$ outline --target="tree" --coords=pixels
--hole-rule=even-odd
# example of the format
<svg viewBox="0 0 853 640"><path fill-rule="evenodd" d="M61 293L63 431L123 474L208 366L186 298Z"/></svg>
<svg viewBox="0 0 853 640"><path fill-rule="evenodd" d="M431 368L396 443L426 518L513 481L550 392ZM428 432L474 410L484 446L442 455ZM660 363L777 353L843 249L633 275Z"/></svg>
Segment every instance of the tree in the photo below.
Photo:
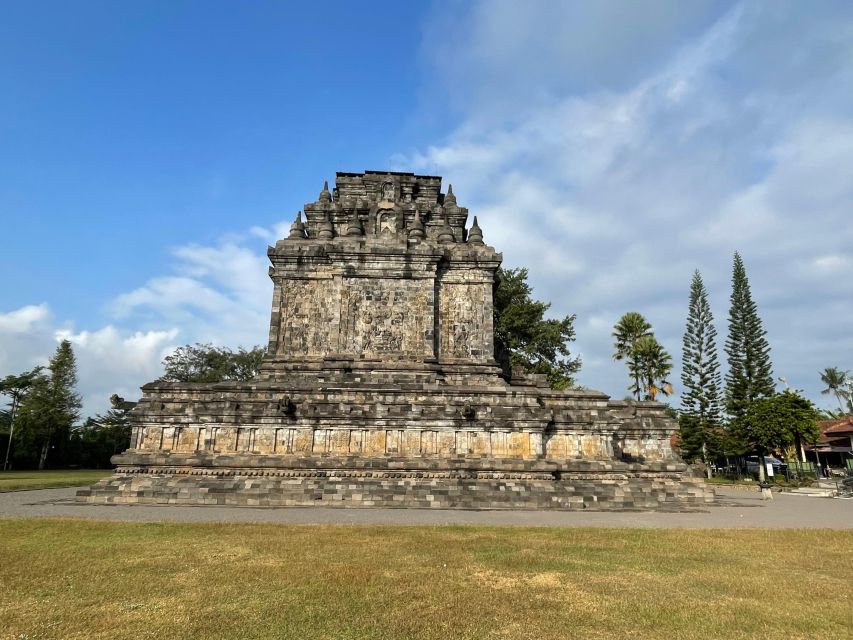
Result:
<svg viewBox="0 0 853 640"><path fill-rule="evenodd" d="M652 335L652 326L640 313L632 311L623 315L614 327L612 336L616 339L614 345L615 351L613 358L618 361L626 359L629 371L633 378L633 385L628 388L636 397L639 402L641 398L641 392L643 388L640 372L634 359L634 350L636 342L641 338Z"/></svg>
<svg viewBox="0 0 853 640"><path fill-rule="evenodd" d="M62 436L69 433L72 425L79 417L81 402L80 396L76 391L77 376L75 358L70 341L62 340L48 366L49 376L39 376L34 379L31 390L22 403L20 408L21 436L20 441L27 447L38 452L38 469L44 469L50 448L68 440Z"/></svg>
<svg viewBox="0 0 853 640"><path fill-rule="evenodd" d="M770 397L775 393L770 356L770 349L756 305L752 298L744 264L738 252L734 254L731 301L729 316L729 333L725 348L728 358L729 370L726 376L726 390L725 399L727 412L734 422L744 416L751 403L760 398Z"/></svg>
<svg viewBox="0 0 853 640"><path fill-rule="evenodd" d="M853 377L848 376L845 382L845 387L844 396L847 402L847 412L853 415Z"/></svg>
<svg viewBox="0 0 853 640"><path fill-rule="evenodd" d="M42 367L37 367L32 370L18 375L8 375L0 381L0 395L7 395L10 399L10 407L8 411L8 416L4 416L4 422L8 420L9 436L4 459L3 470L7 470L9 463L9 459L14 432L16 414L23 400L33 385L34 381L41 375Z"/></svg>
<svg viewBox="0 0 853 640"><path fill-rule="evenodd" d="M230 380L243 381L249 380L257 375L265 352L264 348L257 346L248 351L241 347L236 353L225 347L216 347L210 344L197 344L181 346L163 359L163 363L165 371L159 380L174 382L217 382Z"/></svg>
<svg viewBox="0 0 853 640"><path fill-rule="evenodd" d="M634 377L639 380L645 395L645 399L654 401L658 393L669 396L673 391L672 385L666 379L672 368L672 358L653 335L645 335L636 340L630 356L633 368L631 372Z"/></svg>
<svg viewBox="0 0 853 640"><path fill-rule="evenodd" d="M106 414L97 414L93 420L103 438L111 450L111 455L122 452L129 447L132 429L130 418L130 411L136 406L136 402L128 402L116 394L110 396L111 407Z"/></svg>
<svg viewBox="0 0 853 640"><path fill-rule="evenodd" d="M749 443L759 450L762 455L766 452L796 444L798 450L803 442L815 443L819 436L819 413L808 399L791 390L786 390L782 393L754 400L749 406L741 422Z"/></svg>
<svg viewBox="0 0 853 640"><path fill-rule="evenodd" d="M545 315L551 304L532 299L532 289L527 282L528 271L524 268L516 269L499 269L494 295L494 326L496 355L506 374L510 374L512 368L519 366L532 373L546 375L552 388L561 389L572 387L575 383L574 377L581 367L580 357L572 356L567 345L575 339L574 323L576 316L572 315L559 319L546 319Z"/></svg>
<svg viewBox="0 0 853 640"><path fill-rule="evenodd" d="M721 380L716 348L716 332L706 290L700 272L696 270L692 278L686 327L683 339L681 380L684 390L681 397L681 413L679 417L682 445L689 459L700 453L703 461L708 463L708 447L719 424L721 416L720 393Z"/></svg>
<svg viewBox="0 0 853 640"><path fill-rule="evenodd" d="M820 375L821 382L828 386L820 393L824 395L834 394L839 404L839 409L842 414L845 410L843 400L850 401L846 393L849 377L848 373L835 367L827 367Z"/></svg>
<svg viewBox="0 0 853 640"><path fill-rule="evenodd" d="M237 352L231 354L231 360L232 364L231 375L233 380L247 381L255 377L259 371L266 352L265 348L260 346L256 346L247 352L244 348L240 347Z"/></svg>
<svg viewBox="0 0 853 640"><path fill-rule="evenodd" d="M104 468L110 466L110 457L127 449L130 443L132 429L129 414L135 403L127 402L115 394L110 399L113 407L105 413L88 418L81 427L74 431L71 438L72 445L75 449L75 460L80 465L89 468Z"/></svg>

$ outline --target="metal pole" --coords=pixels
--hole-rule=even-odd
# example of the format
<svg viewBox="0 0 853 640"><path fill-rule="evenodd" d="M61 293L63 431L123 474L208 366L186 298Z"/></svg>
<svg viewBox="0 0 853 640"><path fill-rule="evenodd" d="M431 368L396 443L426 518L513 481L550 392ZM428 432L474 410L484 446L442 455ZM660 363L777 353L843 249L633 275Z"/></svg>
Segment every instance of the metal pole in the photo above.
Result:
<svg viewBox="0 0 853 640"><path fill-rule="evenodd" d="M10 452L14 430L16 413L18 401L18 397L14 396L10 415L10 428L9 439L7 443L7 449L3 466L3 470L6 471L9 463Z"/></svg>

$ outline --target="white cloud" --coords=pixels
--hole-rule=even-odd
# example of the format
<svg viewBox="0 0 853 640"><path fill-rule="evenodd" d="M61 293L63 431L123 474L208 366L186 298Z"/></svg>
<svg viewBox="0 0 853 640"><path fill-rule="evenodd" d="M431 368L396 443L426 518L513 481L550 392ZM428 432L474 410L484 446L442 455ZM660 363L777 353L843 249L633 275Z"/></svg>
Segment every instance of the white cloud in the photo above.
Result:
<svg viewBox="0 0 853 640"><path fill-rule="evenodd" d="M636 3L601 0L594 2L551 2L547 0L529 0L520 5L512 0L491 0L487 2L462 3L436 2L435 14L425 33L424 50L445 90L437 99L446 99L469 114L475 110L480 119L501 118L513 113L518 114L561 96L596 87L624 87L637 81L662 62L671 48L692 35L702 23L721 11L721 4L704 0L678 4L659 0ZM431 94L442 87L440 83L431 82Z"/></svg>
<svg viewBox="0 0 853 640"><path fill-rule="evenodd" d="M838 273L849 272L853 266L853 258L849 255L828 254L815 257L812 262L812 266L821 273Z"/></svg>
<svg viewBox="0 0 853 640"><path fill-rule="evenodd" d="M656 3L647 15L629 15L610 4L526 3L477 2L465 11L439 13L426 33L424 55L461 114L462 122L442 143L394 159L397 166L446 176L463 204L478 216L487 241L503 251L508 266L529 266L536 295L554 302L554 313L578 313L578 350L586 356L581 382L623 396L624 366L611 360L611 326L625 310L640 310L653 322L661 339L678 362L691 273L699 267L709 288L719 333L724 338L732 252L740 250L746 261L753 292L766 323L777 372L820 402L816 371L826 366L853 367L853 333L844 318L853 317L853 225L848 224L853 206L853 119L853 10L843 4L742 3L723 10L689 3ZM565 79L580 68L580 80ZM623 69L614 68L611 52Z"/></svg>
<svg viewBox="0 0 853 640"><path fill-rule="evenodd" d="M109 406L108 399L114 392L133 401L140 396L139 387L161 375L163 358L183 343L208 342L233 348L266 343L271 292L264 246L257 246L256 238L271 239L283 223L271 229L252 228L245 236L230 236L211 246L192 244L174 248L173 274L155 277L138 288L117 297L107 306L115 321L95 329L76 329L70 321L57 322L47 304L31 305L0 314L0 373L15 373L26 370L38 364L45 365L63 338L72 342L78 365L78 388L84 400L83 416L105 411Z"/></svg>
<svg viewBox="0 0 853 640"><path fill-rule="evenodd" d="M624 311L637 310L648 316L668 350L678 359L692 269L703 271L720 334L724 338L732 252L741 250L773 350L776 371L819 401L817 371L827 366L853 367L853 253L853 185L849 170L853 162L853 10L845 3L594 2L580 3L492 1L436 4L436 14L426 29L423 50L429 69L429 109L447 102L460 122L445 140L417 152L394 157L395 168L441 174L480 221L487 241L503 251L507 266L529 266L536 296L553 301L554 314L578 313L576 349L585 357L580 382L621 397L627 382L623 366L611 360L611 326ZM159 375L161 357L180 343L211 342L232 347L265 344L271 293L263 245L287 235L289 220L269 228L254 227L211 244L176 247L168 269L108 303L110 318L85 329L53 316L46 303L0 312L0 372L18 372L47 361L61 336L73 340L80 363L80 384L89 412L104 410L111 392L138 398L138 386Z"/></svg>
<svg viewBox="0 0 853 640"><path fill-rule="evenodd" d="M117 319L133 319L138 322L144 319L150 322L166 321L181 328L181 337L188 342L210 342L223 345L248 347L266 342L272 288L267 273L268 262L264 250L254 239L258 237L271 238L282 225L277 225L272 229L251 228L246 237L231 237L212 246L194 244L178 247L173 250L175 274L153 278L139 288L116 297L109 308Z"/></svg>
<svg viewBox="0 0 853 640"><path fill-rule="evenodd" d="M78 387L83 399L84 416L103 411L108 405L108 398L114 393L133 401L140 396L139 386L161 375L161 360L176 347L175 340L180 332L176 327L168 330L125 333L109 325L97 330L74 332L66 329L56 330L55 342L65 339L71 341L77 361L79 380Z"/></svg>
<svg viewBox="0 0 853 640"><path fill-rule="evenodd" d="M52 318L48 305L43 303L39 305L28 305L15 310L0 313L0 376L22 372L39 365L45 365L52 350L51 330Z"/></svg>
<svg viewBox="0 0 853 640"><path fill-rule="evenodd" d="M47 304L43 303L39 305L28 305L16 310L6 313L0 313L0 333L25 333L32 330L36 326L47 320L49 316L49 310Z"/></svg>
<svg viewBox="0 0 853 640"><path fill-rule="evenodd" d="M130 399L138 397L140 385L157 377L160 373L160 363L164 355L172 351L178 330L124 332L110 325L97 330L75 332L67 325L58 325L54 320L48 306L43 304L37 307L27 306L0 315L0 318L25 317L35 318L25 326L0 323L0 371L3 375L23 372L37 365L47 365L59 342L65 338L72 342L78 366L78 389L83 398L83 417L105 410L109 406L108 399L114 392Z"/></svg>

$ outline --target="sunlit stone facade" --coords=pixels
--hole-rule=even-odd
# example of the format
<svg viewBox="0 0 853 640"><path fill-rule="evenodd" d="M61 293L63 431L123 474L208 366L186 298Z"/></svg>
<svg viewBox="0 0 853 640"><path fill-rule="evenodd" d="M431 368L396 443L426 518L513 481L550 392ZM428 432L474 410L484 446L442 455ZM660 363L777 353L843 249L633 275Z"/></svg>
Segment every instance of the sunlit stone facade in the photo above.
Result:
<svg viewBox="0 0 853 640"><path fill-rule="evenodd" d="M669 445L676 426L656 403L614 402L600 392L583 390L553 391L538 376L504 375L494 358L493 287L502 256L484 242L476 217L469 226L467 209L459 206L451 188L441 193L441 178L403 173L339 173L333 191L324 186L316 202L306 204L287 236L268 249L274 286L268 352L261 374L253 381L203 384L153 382L143 387L143 396L134 411L131 448L114 458L116 475L78 494L81 501L102 502L268 505L394 506L464 508L652 508L703 503L714 497L701 481L691 478Z"/></svg>

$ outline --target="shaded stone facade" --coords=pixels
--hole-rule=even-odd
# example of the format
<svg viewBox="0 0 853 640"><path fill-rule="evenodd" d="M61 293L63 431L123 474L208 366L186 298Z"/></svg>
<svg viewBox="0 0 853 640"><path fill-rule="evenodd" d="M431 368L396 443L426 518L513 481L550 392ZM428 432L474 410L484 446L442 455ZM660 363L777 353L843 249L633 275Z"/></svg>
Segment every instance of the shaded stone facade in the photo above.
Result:
<svg viewBox="0 0 853 640"><path fill-rule="evenodd" d="M115 457L116 475L78 493L78 499L93 502L284 505L391 506L462 508L668 508L711 501L714 495L672 452L669 440L676 427L657 403L616 402L596 391L554 391L538 376L504 377L494 358L493 287L502 256L484 242L476 217L468 227L468 210L459 206L450 186L444 195L439 177L370 171L362 174L338 173L334 190L325 185L316 202L307 204L286 237L268 249L274 286L268 353L259 376L252 381L209 384L150 382L134 411L131 449Z"/></svg>

